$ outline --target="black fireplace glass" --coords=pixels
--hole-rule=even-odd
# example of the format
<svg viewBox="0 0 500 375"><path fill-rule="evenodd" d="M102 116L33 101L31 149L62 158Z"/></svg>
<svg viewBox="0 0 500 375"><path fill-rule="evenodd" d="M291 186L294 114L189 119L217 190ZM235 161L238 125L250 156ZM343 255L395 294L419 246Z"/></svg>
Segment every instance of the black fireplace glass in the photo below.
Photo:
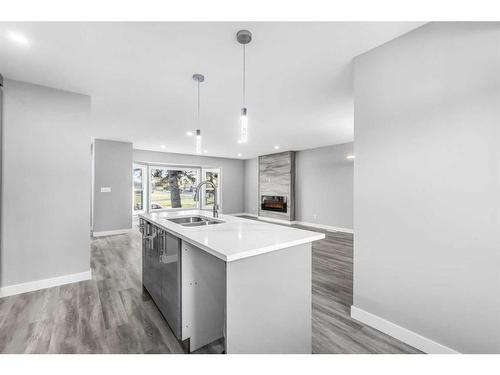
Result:
<svg viewBox="0 0 500 375"><path fill-rule="evenodd" d="M261 198L261 210L279 212L286 213L287 211L287 197L285 196L269 195L262 195Z"/></svg>

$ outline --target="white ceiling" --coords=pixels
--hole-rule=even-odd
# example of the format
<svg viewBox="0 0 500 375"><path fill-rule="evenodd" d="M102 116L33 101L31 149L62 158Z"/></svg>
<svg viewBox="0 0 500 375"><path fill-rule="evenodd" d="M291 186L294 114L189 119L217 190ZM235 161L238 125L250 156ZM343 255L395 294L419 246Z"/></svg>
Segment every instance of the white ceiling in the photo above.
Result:
<svg viewBox="0 0 500 375"><path fill-rule="evenodd" d="M191 79L192 73L203 73L207 80L202 84L201 105L203 148L212 156L237 157L238 152L245 158L276 152L273 147L278 144L281 150L298 150L353 141L352 58L421 25L415 22L382 22L282 23L278 22L234 23L166 22L158 23L0 23L0 71L5 77L91 95L92 99L92 137L132 141L135 148L182 153L195 153L194 139L186 136L186 131L195 128L196 85ZM247 144L238 144L241 101L242 47L235 41L235 33L244 27L253 33L254 40L247 47L247 103L249 118L249 140ZM5 36L12 31L22 33L30 41L28 46L16 44Z"/></svg>

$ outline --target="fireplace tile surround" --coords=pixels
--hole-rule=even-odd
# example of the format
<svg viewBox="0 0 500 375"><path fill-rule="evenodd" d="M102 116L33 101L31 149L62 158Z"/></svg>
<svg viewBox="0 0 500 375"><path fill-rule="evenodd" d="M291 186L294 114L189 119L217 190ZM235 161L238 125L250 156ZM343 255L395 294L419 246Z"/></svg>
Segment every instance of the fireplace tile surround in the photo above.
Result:
<svg viewBox="0 0 500 375"><path fill-rule="evenodd" d="M274 154L259 156L259 203L258 211L259 216L287 221L295 221L295 151L287 151Z"/></svg>

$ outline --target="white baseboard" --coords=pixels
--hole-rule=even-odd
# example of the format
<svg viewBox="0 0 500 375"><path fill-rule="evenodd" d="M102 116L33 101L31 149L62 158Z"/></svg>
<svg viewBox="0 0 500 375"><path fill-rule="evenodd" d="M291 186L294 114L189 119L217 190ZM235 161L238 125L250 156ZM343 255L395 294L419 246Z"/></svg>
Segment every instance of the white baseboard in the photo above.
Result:
<svg viewBox="0 0 500 375"><path fill-rule="evenodd" d="M348 228L338 227L327 225L315 223L300 221L295 221L295 224L323 229L328 231L341 232L353 234L355 230Z"/></svg>
<svg viewBox="0 0 500 375"><path fill-rule="evenodd" d="M93 232L93 237L98 237L114 235L129 233L132 229L133 228L128 228L130 229L125 229L109 231L105 231Z"/></svg>
<svg viewBox="0 0 500 375"><path fill-rule="evenodd" d="M438 343L432 340L393 323L380 317L365 311L353 305L351 308L351 317L378 330L391 336L409 345L426 353L433 354L459 354L459 352Z"/></svg>
<svg viewBox="0 0 500 375"><path fill-rule="evenodd" d="M349 228L339 227L315 223L300 221L289 221L271 218L259 216L255 214L249 213L236 213L230 215L237 216L248 216L257 218L264 221L273 222L277 223L290 225L295 224L317 228L329 231L338 232L348 233L353 234L354 230Z"/></svg>
<svg viewBox="0 0 500 375"><path fill-rule="evenodd" d="M38 290L62 285L77 282L88 280L92 279L91 270L89 270L84 272L45 279L24 283L12 285L10 286L0 287L0 297L5 297Z"/></svg>
<svg viewBox="0 0 500 375"><path fill-rule="evenodd" d="M232 213L227 215L236 216L244 216L257 217L257 215L256 214L246 213L242 212L244 213Z"/></svg>
<svg viewBox="0 0 500 375"><path fill-rule="evenodd" d="M260 216L257 216L258 219L261 220L270 222L275 223L290 225L297 223L294 221L290 221L279 219L272 218Z"/></svg>

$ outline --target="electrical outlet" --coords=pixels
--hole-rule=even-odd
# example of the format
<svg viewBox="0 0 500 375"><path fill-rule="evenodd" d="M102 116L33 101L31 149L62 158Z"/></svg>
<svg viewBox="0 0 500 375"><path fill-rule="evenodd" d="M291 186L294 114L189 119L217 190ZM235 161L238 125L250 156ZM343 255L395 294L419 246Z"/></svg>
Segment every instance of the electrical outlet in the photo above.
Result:
<svg viewBox="0 0 500 375"><path fill-rule="evenodd" d="M100 191L102 192L100 193L110 193L111 191L111 187L101 187Z"/></svg>

